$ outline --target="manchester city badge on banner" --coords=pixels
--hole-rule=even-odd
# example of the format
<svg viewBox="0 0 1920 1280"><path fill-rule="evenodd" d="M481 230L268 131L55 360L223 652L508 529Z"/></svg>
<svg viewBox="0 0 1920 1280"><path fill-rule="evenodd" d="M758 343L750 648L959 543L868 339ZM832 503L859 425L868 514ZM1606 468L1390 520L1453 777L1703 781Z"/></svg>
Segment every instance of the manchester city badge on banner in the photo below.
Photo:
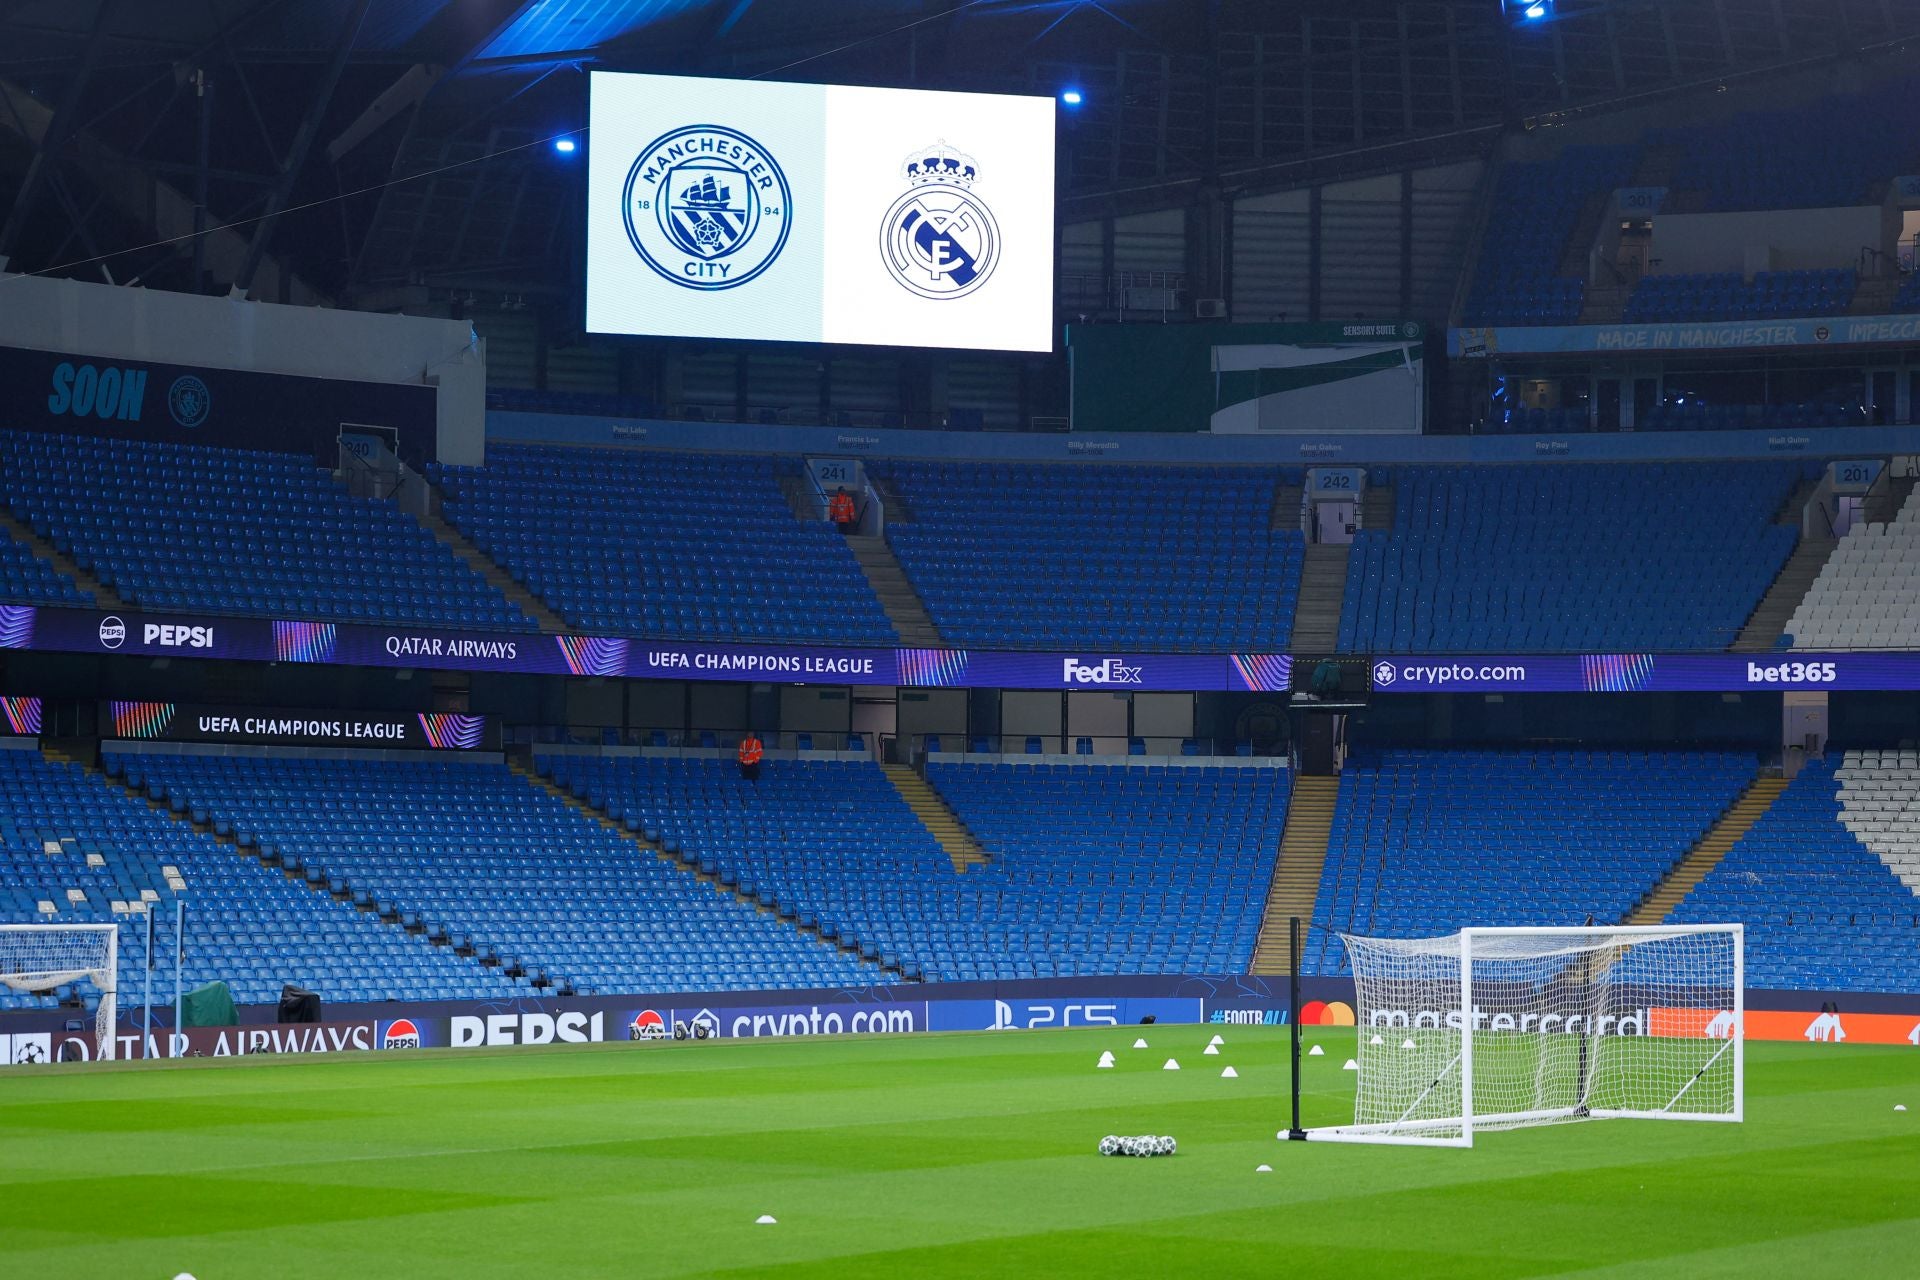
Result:
<svg viewBox="0 0 1920 1280"><path fill-rule="evenodd" d="M627 236L642 259L660 276L686 288L709 291L737 287L759 276L775 261L788 240L790 192L781 166L755 140L733 129L712 125L689 125L665 133L646 146L632 164L622 191Z"/></svg>
<svg viewBox="0 0 1920 1280"><path fill-rule="evenodd" d="M963 297L979 289L990 277L999 259L999 232L994 217L972 188L979 175L974 159L953 149L944 140L915 152L902 164L901 175L911 186L887 211L880 230L880 250L890 274L905 288L923 297L943 301Z"/></svg>

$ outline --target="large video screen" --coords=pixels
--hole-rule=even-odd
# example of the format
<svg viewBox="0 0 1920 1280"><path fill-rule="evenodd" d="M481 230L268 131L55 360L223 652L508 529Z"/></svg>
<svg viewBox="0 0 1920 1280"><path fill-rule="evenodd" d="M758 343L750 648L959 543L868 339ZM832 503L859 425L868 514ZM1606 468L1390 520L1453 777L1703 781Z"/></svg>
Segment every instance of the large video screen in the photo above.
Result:
<svg viewBox="0 0 1920 1280"><path fill-rule="evenodd" d="M586 328L599 333L1033 351L1051 350L1054 217L1054 104L1051 98L829 86L594 72L590 78Z"/></svg>

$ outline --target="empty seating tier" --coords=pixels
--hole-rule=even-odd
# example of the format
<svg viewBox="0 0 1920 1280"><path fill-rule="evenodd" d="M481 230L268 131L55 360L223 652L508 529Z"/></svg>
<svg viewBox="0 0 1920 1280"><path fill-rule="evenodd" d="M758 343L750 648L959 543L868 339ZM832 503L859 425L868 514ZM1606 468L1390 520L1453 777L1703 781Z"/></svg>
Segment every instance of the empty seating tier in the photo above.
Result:
<svg viewBox="0 0 1920 1280"><path fill-rule="evenodd" d="M1617 923L1708 830L1756 773L1755 758L1731 753L1611 751L1389 751L1355 753L1343 775L1313 920L1329 929L1391 937L1431 937L1471 925L1540 926ZM1308 971L1331 974L1348 972L1339 941L1318 930L1302 949Z"/></svg>
<svg viewBox="0 0 1920 1280"><path fill-rule="evenodd" d="M417 917L509 967L594 992L656 992L871 984L885 976L712 889L582 815L497 763L152 754L118 757L129 778L176 794L350 891L361 891L406 917Z"/></svg>
<svg viewBox="0 0 1920 1280"><path fill-rule="evenodd" d="M1781 109L1743 112L1729 121L1650 133L1648 143L1678 147L1680 154L1668 184L1676 190L1705 191L1707 208L1712 211L1796 208L1859 205L1878 201L1877 184L1920 168L1920 143L1909 129L1860 128L1862 120L1912 120L1920 109L1920 78L1909 77L1884 83L1857 94L1832 95Z"/></svg>
<svg viewBox="0 0 1920 1280"><path fill-rule="evenodd" d="M1750 282L1737 273L1650 275L1638 280L1626 305L1624 319L1627 323L1669 323L1720 319L1741 320L1845 314L1852 300L1858 279L1853 269L1829 269L1756 272Z"/></svg>
<svg viewBox="0 0 1920 1280"><path fill-rule="evenodd" d="M97 603L91 594L82 590L73 580L33 554L29 547L0 532L0 601L74 607L92 607Z"/></svg>
<svg viewBox="0 0 1920 1280"><path fill-rule="evenodd" d="M1562 325L1575 323L1583 307L1585 279L1558 274L1571 238L1590 200L1630 183L1638 148L1573 146L1548 162L1508 165L1502 172L1479 252L1473 285L1463 315L1463 323L1474 325Z"/></svg>
<svg viewBox="0 0 1920 1280"><path fill-rule="evenodd" d="M799 459L621 450L494 445L486 468L428 467L444 498L443 514L470 540L575 627L592 632L727 641L777 640L883 646L897 644L896 634L845 540L825 522L797 519L779 485L782 475L799 475Z"/></svg>
<svg viewBox="0 0 1920 1280"><path fill-rule="evenodd" d="M1856 524L1837 544L1785 629L1797 649L1914 649L1920 642L1920 503L1909 497L1892 522Z"/></svg>
<svg viewBox="0 0 1920 1280"><path fill-rule="evenodd" d="M269 615L310 619L532 630L536 625L393 503L351 497L304 456L43 434L0 432L0 498L41 536L131 603L148 608Z"/></svg>
<svg viewBox="0 0 1920 1280"><path fill-rule="evenodd" d="M890 464L891 481L913 515L909 522L889 517L887 540L942 635L956 646L1056 649L1093 646L1174 651L1283 651L1289 642L1304 545L1298 531L1269 528L1277 474L1268 468L1100 467L1096 472L1063 465L900 462Z"/></svg>
<svg viewBox="0 0 1920 1280"><path fill-rule="evenodd" d="M1286 808L1288 776L1284 770L1209 766L1027 765L933 762L926 775L991 856L991 863L960 874L876 766L865 762L769 761L757 782L746 782L730 762L703 758L554 756L540 761L558 782L585 794L617 817L638 822L687 858L767 902L794 906L802 921L931 979L1007 979L1102 973L1241 972L1249 962Z"/></svg>
<svg viewBox="0 0 1920 1280"><path fill-rule="evenodd" d="M1771 522L1804 470L1799 464L1693 464L1416 468L1399 473L1395 525L1390 532L1362 530L1350 555L1338 647L1349 652L1602 652L1726 649L1798 543L1797 530Z"/></svg>
<svg viewBox="0 0 1920 1280"><path fill-rule="evenodd" d="M1805 765L1770 809L1669 917L1675 923L1738 921L1747 926L1746 974L1749 987L1825 991L1920 992L1920 764L1915 752L1848 752L1840 770L1819 760ZM1904 883L1895 867L1909 870Z"/></svg>
<svg viewBox="0 0 1920 1280"><path fill-rule="evenodd" d="M303 885L127 795L74 765L51 763L31 751L0 750L0 923L121 923L119 1002L127 1010L144 986L144 920L112 908L151 891L165 939L171 940L174 891L168 886L168 867L184 882L187 898L184 979L189 986L224 979L242 1003L272 1002L286 982L308 986L329 1000L482 999L510 996L514 987L496 973ZM35 1007L49 1002L0 989L0 1007ZM172 966L167 963L165 984L169 1000ZM43 901L56 907L50 915L38 909Z"/></svg>

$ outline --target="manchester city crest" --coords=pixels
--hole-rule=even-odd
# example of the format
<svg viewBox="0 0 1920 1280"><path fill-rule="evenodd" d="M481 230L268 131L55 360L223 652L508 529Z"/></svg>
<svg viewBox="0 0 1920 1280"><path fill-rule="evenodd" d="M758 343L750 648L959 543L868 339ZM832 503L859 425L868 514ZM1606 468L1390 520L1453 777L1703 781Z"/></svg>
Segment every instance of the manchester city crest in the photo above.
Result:
<svg viewBox="0 0 1920 1280"><path fill-rule="evenodd" d="M789 228L790 191L780 166L757 142L736 130L714 125L692 125L666 132L643 149L632 165L623 188L623 215L629 240L642 259L660 276L686 288L710 291L737 287L757 277L772 264L786 244Z"/></svg>
<svg viewBox="0 0 1920 1280"><path fill-rule="evenodd" d="M997 223L972 188L979 174L973 159L953 149L943 140L906 158L900 174L911 186L887 211L880 231L880 251L890 273L904 287L921 296L939 301L967 296L987 282L998 262L1000 249Z"/></svg>
<svg viewBox="0 0 1920 1280"><path fill-rule="evenodd" d="M210 411L211 395L205 383L198 376L187 374L176 378L169 388L167 400L170 412L176 423L184 428L195 428L204 423Z"/></svg>

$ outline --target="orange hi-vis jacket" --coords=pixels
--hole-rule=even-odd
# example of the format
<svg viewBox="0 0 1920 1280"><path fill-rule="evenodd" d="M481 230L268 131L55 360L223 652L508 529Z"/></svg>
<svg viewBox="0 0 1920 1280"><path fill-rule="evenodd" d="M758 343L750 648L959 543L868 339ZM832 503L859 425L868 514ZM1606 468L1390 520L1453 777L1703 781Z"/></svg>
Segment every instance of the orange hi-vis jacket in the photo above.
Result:
<svg viewBox="0 0 1920 1280"><path fill-rule="evenodd" d="M831 497L829 504L830 519L837 524L851 523L855 518L855 505L850 495L837 493Z"/></svg>
<svg viewBox="0 0 1920 1280"><path fill-rule="evenodd" d="M763 744L758 737L750 735L740 741L737 753L738 762L742 765L752 765L760 763L764 754Z"/></svg>

